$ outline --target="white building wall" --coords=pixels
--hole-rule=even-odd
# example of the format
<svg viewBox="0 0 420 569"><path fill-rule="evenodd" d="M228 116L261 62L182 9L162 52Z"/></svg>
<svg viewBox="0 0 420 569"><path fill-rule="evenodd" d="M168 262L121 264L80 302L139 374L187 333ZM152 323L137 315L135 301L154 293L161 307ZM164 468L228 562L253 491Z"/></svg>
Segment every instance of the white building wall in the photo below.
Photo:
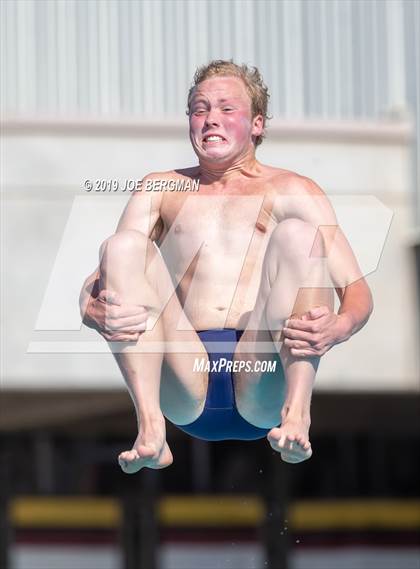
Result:
<svg viewBox="0 0 420 569"><path fill-rule="evenodd" d="M258 66L271 90L271 113L277 118L321 117L328 118L378 117L390 112L402 112L412 100L412 48L418 35L416 24L418 5L410 0L371 1L335 0L273 0L205 1L191 2L187 0L97 1L12 0L1 3L2 26L1 49L3 59L2 108L7 115L96 116L179 117L185 110L186 90L197 67L212 59L230 59Z"/></svg>
<svg viewBox="0 0 420 569"><path fill-rule="evenodd" d="M188 143L186 125L163 126L151 137L150 130L153 126L144 123L139 125L87 128L64 127L51 129L39 126L28 131L11 126L6 129L5 161L8 165L4 182L6 190L4 232L7 251L6 299L4 314L9 332L4 341L8 353L2 387L122 387L122 379L105 343L93 332L84 327L79 332L78 295L82 280L97 266L97 252L101 241L113 232L128 196L122 193L114 194L86 193L83 188L84 179L115 179L122 185L125 179L141 179L145 173L195 164L195 157ZM396 389L416 389L418 383L416 365L416 302L409 246L410 211L406 199L410 181L410 126L403 124L370 127L366 124L344 130L333 124L295 124L273 124L271 135L257 152L261 161L303 173L320 183L337 207L345 197L351 205L370 195L381 201L383 207L372 212L372 225L359 240L352 230L352 218L339 218L339 222L347 223L356 253L364 262L375 299L376 309L368 325L348 343L338 346L324 358L319 372L318 387L337 390ZM372 265L369 252L378 229L386 242ZM62 283L59 294L52 297L47 288L51 277ZM46 313L53 317L49 326L39 315L43 301ZM75 223L75 212L80 206L83 212ZM388 234L389 218L393 213L393 221ZM71 239L65 238L65 231L70 232Z"/></svg>
<svg viewBox="0 0 420 569"><path fill-rule="evenodd" d="M34 330L74 198L85 198L83 180L141 178L145 173L196 163L188 142L185 109L186 93L196 66L213 58L231 58L259 66L270 89L272 121L267 139L257 153L262 161L299 172L313 178L328 194L341 196L345 194L374 195L395 214L377 270L368 277L377 307L367 327L349 342L333 349L321 364L318 386L325 389L418 389L418 334L414 276L410 248L416 163L414 159L412 125L405 111L416 108L419 58L410 49L418 43L418 2L295 1L291 2L112 2L50 2L46 1L1 2L2 111L3 275L3 316L6 327L2 387L122 387L122 381L110 354L79 354L80 342L98 342L98 336L87 330L59 333ZM66 278L70 285L63 298L76 316L78 283L95 266L98 243L112 232L125 199L123 195L106 219L93 210L90 219L95 236L74 247ZM29 346L42 350L50 342L62 342L53 353L26 353ZM112 200L114 196L97 196L98 204ZM69 353L69 341L76 342L75 353Z"/></svg>

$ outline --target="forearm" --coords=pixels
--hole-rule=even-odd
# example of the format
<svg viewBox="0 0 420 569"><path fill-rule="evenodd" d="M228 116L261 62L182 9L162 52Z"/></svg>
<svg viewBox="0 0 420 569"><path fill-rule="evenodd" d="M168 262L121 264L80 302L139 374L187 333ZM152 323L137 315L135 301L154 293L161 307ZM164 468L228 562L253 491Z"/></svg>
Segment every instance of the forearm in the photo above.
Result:
<svg viewBox="0 0 420 569"><path fill-rule="evenodd" d="M340 308L338 312L339 316L341 341L345 341L362 328L367 322L373 309L373 299L369 288L364 278L346 287L340 297Z"/></svg>

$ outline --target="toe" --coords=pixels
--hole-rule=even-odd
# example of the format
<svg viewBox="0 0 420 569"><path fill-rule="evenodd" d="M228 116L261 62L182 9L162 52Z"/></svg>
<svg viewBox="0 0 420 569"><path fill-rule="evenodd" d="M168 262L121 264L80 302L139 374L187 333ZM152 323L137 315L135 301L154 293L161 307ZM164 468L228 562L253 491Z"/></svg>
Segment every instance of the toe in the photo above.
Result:
<svg viewBox="0 0 420 569"><path fill-rule="evenodd" d="M156 449L151 446L141 445L139 445L138 450L138 456L144 459L148 459L155 458L157 454Z"/></svg>
<svg viewBox="0 0 420 569"><path fill-rule="evenodd" d="M123 459L119 459L119 463L124 473L128 474L132 474L137 472L144 466L143 461L140 460L142 459L137 459L129 461Z"/></svg>
<svg viewBox="0 0 420 569"><path fill-rule="evenodd" d="M136 450L132 449L133 450L122 452L118 457L118 462L121 468L125 473L130 474L136 472L142 468L142 462Z"/></svg>
<svg viewBox="0 0 420 569"><path fill-rule="evenodd" d="M303 459L297 457L286 453L281 453L281 457L284 462L291 464L296 464L302 462Z"/></svg>
<svg viewBox="0 0 420 569"><path fill-rule="evenodd" d="M122 452L121 454L120 452L119 458L127 462L130 462L138 458L137 450L136 452L133 448L132 450Z"/></svg>
<svg viewBox="0 0 420 569"><path fill-rule="evenodd" d="M272 447L272 449L278 452L282 447L280 446L280 442L278 439L272 438L270 439L268 439L271 447Z"/></svg>
<svg viewBox="0 0 420 569"><path fill-rule="evenodd" d="M312 455L312 449L305 450L301 449L302 450L295 449L291 451L285 451L281 452L281 456L284 461L290 463L299 463L309 459Z"/></svg>
<svg viewBox="0 0 420 569"><path fill-rule="evenodd" d="M276 427L272 429L271 430L267 435L268 440L271 442L273 440L279 441L277 440L279 440L281 436L281 432L280 428Z"/></svg>
<svg viewBox="0 0 420 569"><path fill-rule="evenodd" d="M302 448L306 450L310 447L310 443L306 437L302 436L300 437L299 437L298 441Z"/></svg>

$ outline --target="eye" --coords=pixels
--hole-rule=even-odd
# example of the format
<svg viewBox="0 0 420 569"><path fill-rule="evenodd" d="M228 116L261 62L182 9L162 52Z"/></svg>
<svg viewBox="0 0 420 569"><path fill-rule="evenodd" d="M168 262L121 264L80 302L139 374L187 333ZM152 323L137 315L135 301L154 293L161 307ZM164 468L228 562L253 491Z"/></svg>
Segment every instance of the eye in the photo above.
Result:
<svg viewBox="0 0 420 569"><path fill-rule="evenodd" d="M230 112L234 110L234 108L232 107L226 106L228 107L224 107L221 109L225 112Z"/></svg>
<svg viewBox="0 0 420 569"><path fill-rule="evenodd" d="M193 114L197 116L202 115L207 111L203 108L193 109Z"/></svg>

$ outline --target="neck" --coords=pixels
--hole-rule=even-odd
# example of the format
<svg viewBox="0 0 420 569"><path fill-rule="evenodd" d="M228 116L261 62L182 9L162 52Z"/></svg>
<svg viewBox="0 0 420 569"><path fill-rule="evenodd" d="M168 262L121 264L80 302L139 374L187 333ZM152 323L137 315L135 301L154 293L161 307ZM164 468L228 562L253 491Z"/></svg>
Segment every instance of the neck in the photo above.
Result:
<svg viewBox="0 0 420 569"><path fill-rule="evenodd" d="M248 156L237 161L226 163L211 163L200 160L200 178L202 183L207 184L211 184L216 182L221 184L225 184L237 178L248 178L253 177L257 174L258 164L254 153L252 156Z"/></svg>

